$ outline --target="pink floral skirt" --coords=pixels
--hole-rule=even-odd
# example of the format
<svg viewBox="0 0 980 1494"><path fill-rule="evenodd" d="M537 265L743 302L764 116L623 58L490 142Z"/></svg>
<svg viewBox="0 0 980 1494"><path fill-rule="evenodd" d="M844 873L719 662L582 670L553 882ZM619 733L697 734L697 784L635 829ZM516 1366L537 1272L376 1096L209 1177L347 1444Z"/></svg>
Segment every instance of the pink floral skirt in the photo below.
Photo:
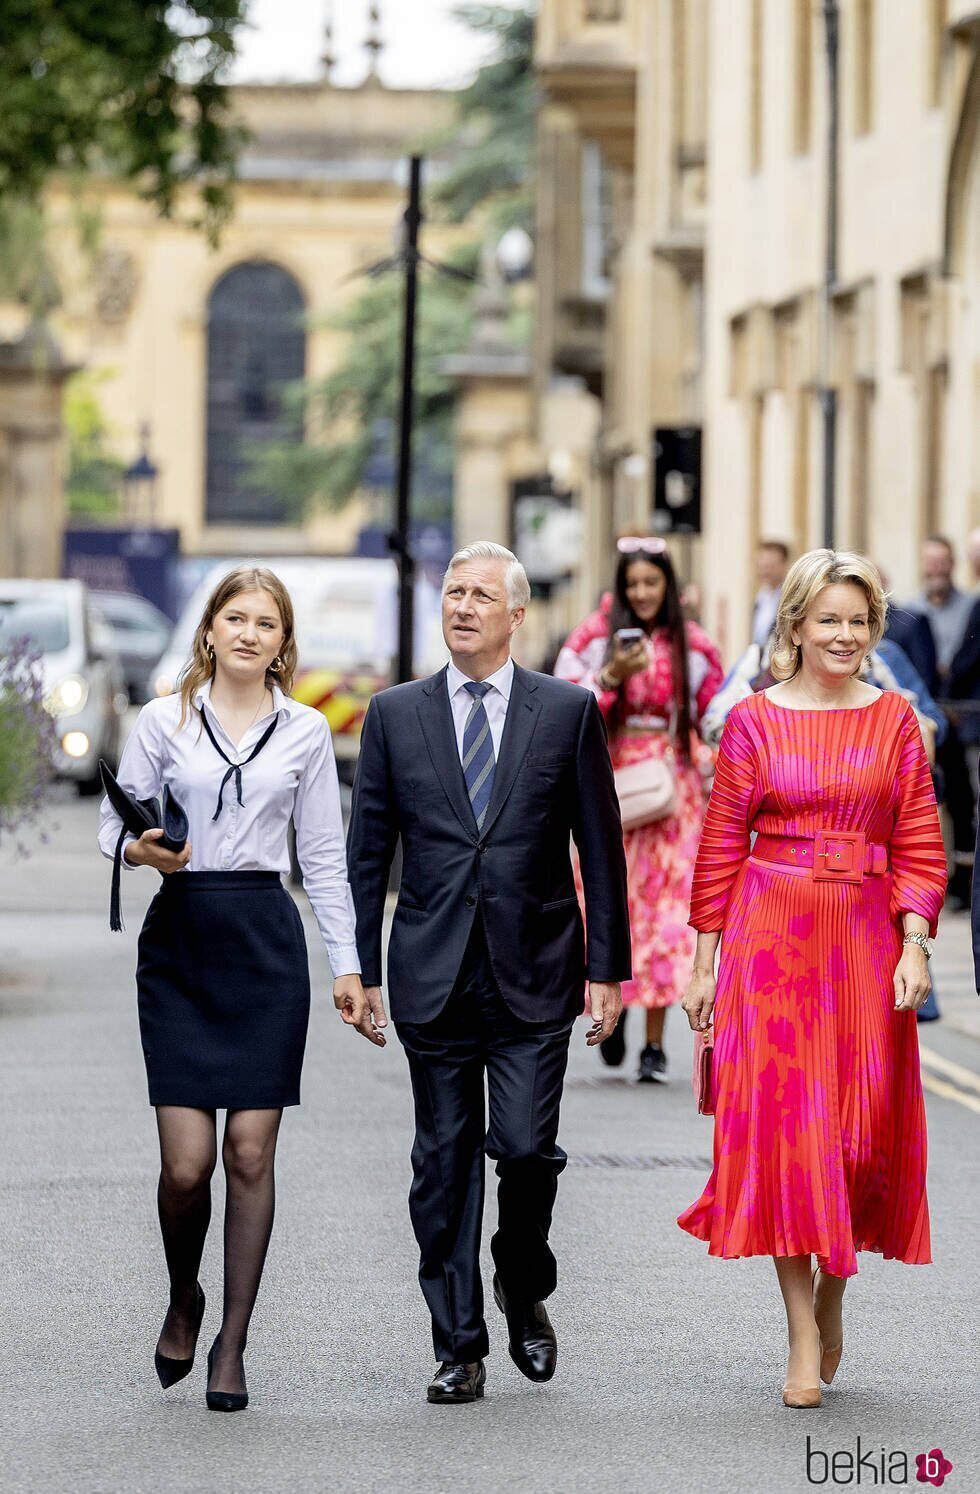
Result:
<svg viewBox="0 0 980 1494"><path fill-rule="evenodd" d="M625 1004L656 1008L674 1005L684 993L691 974L696 934L688 925L692 877L706 807L699 769L676 758L677 813L624 833L624 844L627 866L633 978L621 986ZM609 744L614 769L651 756L664 757L669 752L669 739L663 732L646 735L624 735ZM576 860L576 885L584 911L582 885Z"/></svg>

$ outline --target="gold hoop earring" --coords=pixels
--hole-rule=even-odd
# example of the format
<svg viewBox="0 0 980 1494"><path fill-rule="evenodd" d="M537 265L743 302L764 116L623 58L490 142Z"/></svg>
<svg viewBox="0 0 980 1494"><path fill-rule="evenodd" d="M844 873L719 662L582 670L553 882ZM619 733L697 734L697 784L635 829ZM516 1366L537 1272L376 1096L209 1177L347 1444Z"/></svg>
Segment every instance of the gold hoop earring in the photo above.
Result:
<svg viewBox="0 0 980 1494"><path fill-rule="evenodd" d="M213 643L209 642L205 642L205 651L209 660L213 665L215 658L215 653Z"/></svg>
<svg viewBox="0 0 980 1494"><path fill-rule="evenodd" d="M282 662L281 657L277 655L276 658L270 666L270 672L278 675L282 670Z"/></svg>

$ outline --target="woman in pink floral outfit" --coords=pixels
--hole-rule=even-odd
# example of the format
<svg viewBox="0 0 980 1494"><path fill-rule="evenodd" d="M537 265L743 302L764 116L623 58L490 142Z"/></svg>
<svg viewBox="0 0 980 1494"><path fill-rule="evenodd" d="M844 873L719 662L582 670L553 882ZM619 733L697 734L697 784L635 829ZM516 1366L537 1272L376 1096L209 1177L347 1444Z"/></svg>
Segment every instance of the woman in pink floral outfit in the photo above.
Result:
<svg viewBox="0 0 980 1494"><path fill-rule="evenodd" d="M693 955L694 935L688 924L692 874L704 815L703 769L711 760L696 734L699 721L724 678L718 650L698 625L684 622L676 578L664 540L647 537L620 539L614 591L603 598L600 607L571 634L557 658L556 675L594 690L608 727L613 768L619 769L647 757L673 757L676 770L676 813L625 832L634 977L623 985L624 1013L614 1034L600 1046L605 1062L618 1067L625 1055L625 1013L629 1005L646 1008L646 1044L640 1056L639 1080L665 1083L667 1071L662 1042L666 1008L677 1001L685 988ZM615 636L623 629L641 632L633 641Z"/></svg>

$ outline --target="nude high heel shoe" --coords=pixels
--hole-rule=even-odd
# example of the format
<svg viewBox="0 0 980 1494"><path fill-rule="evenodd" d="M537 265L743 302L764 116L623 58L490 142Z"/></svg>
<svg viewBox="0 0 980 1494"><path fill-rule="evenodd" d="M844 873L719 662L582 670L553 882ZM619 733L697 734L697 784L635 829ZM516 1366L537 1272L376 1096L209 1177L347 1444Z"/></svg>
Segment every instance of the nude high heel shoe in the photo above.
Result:
<svg viewBox="0 0 980 1494"><path fill-rule="evenodd" d="M793 1409L815 1409L821 1407L821 1392L818 1384L813 1386L807 1385L791 1384L787 1378L782 1391L782 1402L785 1407Z"/></svg>
<svg viewBox="0 0 980 1494"><path fill-rule="evenodd" d="M795 1409L815 1409L820 1407L822 1402L820 1387L793 1387L788 1384L782 1390L782 1400L785 1407Z"/></svg>

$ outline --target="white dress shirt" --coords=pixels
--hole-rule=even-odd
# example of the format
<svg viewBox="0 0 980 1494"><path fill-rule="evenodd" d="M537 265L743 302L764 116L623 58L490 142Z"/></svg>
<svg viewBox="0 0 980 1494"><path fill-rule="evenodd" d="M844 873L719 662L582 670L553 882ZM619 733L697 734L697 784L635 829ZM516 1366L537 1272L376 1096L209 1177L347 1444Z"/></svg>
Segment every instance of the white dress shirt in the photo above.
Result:
<svg viewBox="0 0 980 1494"><path fill-rule="evenodd" d="M499 760L502 737L514 676L514 662L510 657L507 662L483 682L491 687L482 698L489 724L495 759ZM447 667L447 683L455 728L458 750L461 763L463 758L463 741L466 723L474 702L474 696L465 687L471 680L450 661Z"/></svg>
<svg viewBox="0 0 980 1494"><path fill-rule="evenodd" d="M251 725L236 749L209 704L210 682L197 691L187 722L178 731L181 703L179 694L153 700L144 706L123 752L117 777L122 786L137 799L159 796L167 785L187 813L192 854L187 871L290 871L287 830L292 815L296 831L296 848L303 879L335 976L359 972L353 903L348 879L340 797L330 729L322 713L273 689L273 710ZM213 821L220 785L229 765L214 748L194 707L202 707L216 738L230 762L242 764L242 804L238 805L233 776L224 786L222 813ZM98 846L111 860L122 823L106 798L102 800ZM268 741L253 762L244 762L278 711L280 717Z"/></svg>

